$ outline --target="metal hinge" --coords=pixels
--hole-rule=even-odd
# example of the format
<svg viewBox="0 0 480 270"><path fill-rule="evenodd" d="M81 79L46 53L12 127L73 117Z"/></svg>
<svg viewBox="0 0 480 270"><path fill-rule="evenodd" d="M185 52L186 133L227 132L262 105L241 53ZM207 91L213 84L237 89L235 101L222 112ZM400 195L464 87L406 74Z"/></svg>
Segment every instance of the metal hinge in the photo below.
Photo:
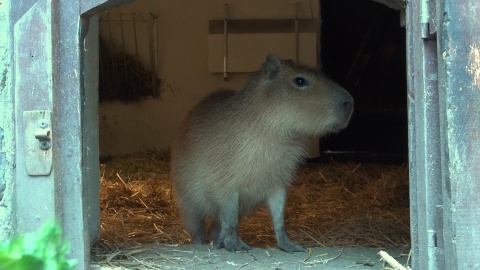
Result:
<svg viewBox="0 0 480 270"><path fill-rule="evenodd" d="M424 39L436 39L436 16L435 18L436 10L436 0L421 0L420 4L421 14L420 12L421 28L421 38Z"/></svg>
<svg viewBox="0 0 480 270"><path fill-rule="evenodd" d="M52 168L52 147L51 118L51 112L48 110L39 110L35 111L24 111L23 114L24 134L25 140L25 151L26 169L29 176L43 176L50 175Z"/></svg>
<svg viewBox="0 0 480 270"><path fill-rule="evenodd" d="M428 269L433 269L431 270L437 269L437 257L436 253L437 249L437 237L436 232L437 231L429 229L431 230L427 230L427 247L428 265Z"/></svg>

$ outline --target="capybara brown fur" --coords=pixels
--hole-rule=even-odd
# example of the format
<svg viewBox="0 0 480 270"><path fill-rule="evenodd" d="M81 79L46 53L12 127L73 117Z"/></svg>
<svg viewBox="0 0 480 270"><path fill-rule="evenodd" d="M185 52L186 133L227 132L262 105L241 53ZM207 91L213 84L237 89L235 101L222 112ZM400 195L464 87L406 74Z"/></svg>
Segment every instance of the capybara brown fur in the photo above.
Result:
<svg viewBox="0 0 480 270"><path fill-rule="evenodd" d="M238 237L239 219L255 210L259 205L266 205L270 211L278 247L286 252L307 251L304 247L291 241L286 233L284 218L287 188L295 177L296 170L305 157L307 137L314 135L319 136L338 131L346 127L353 112L354 100L348 92L328 79L318 71L286 60L281 60L273 55L268 55L259 72L255 73L243 89L239 91L222 90L208 96L193 109L178 130L172 145L171 175L184 224L194 243L205 243L205 223L209 221L212 225L212 238L214 246L232 251L252 249Z"/></svg>

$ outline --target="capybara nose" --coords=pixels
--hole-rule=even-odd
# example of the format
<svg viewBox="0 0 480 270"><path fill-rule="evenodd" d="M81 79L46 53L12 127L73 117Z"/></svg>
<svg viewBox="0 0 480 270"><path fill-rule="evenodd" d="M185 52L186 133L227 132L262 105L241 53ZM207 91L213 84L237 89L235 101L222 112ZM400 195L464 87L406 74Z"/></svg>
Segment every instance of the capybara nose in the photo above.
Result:
<svg viewBox="0 0 480 270"><path fill-rule="evenodd" d="M354 107L354 103L353 98L352 100L344 101L342 105L345 111L348 112L352 111Z"/></svg>
<svg viewBox="0 0 480 270"><path fill-rule="evenodd" d="M348 94L341 105L341 107L345 116L348 121L349 119L353 113L354 106L354 102L353 97L349 94Z"/></svg>

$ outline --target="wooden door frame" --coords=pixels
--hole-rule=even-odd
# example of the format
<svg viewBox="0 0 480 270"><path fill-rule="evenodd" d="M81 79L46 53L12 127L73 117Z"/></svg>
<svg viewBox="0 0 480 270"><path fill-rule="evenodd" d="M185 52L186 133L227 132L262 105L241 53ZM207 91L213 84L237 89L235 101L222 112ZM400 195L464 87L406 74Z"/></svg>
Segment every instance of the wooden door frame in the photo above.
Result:
<svg viewBox="0 0 480 270"><path fill-rule="evenodd" d="M431 1L409 1L406 7L407 24L408 90L409 124L410 189L411 224L413 269L431 270L440 269L479 269L478 252L480 248L480 190L480 108L480 34L477 29L480 24L480 3L466 0L441 0Z"/></svg>
<svg viewBox="0 0 480 270"><path fill-rule="evenodd" d="M13 6L10 10L13 35L13 52L15 107L16 167L14 179L15 185L13 199L13 226L16 234L21 234L38 229L45 222L54 219L60 220L65 240L71 244L71 257L78 260L78 269L88 269L92 243L98 239L100 222L99 199L98 110L98 21L95 15L108 9L132 1L128 0L74 0L70 1L48 0L27 0ZM26 153L26 142L36 136L24 130L28 123L24 116L38 112L43 118L47 111L51 118L49 123L51 148L44 152L52 155L53 162L51 171L36 173L27 173L26 169L31 159Z"/></svg>
<svg viewBox="0 0 480 270"><path fill-rule="evenodd" d="M98 176L88 178L96 173L92 168L98 165L98 155L89 151L98 146L98 135L83 128L95 126L96 107L95 102L95 79L98 73L94 67L98 57L95 46L99 34L95 14L130 1L120 0L75 0L69 1L25 0L12 5L10 17L12 24L14 53L13 64L15 99L23 98L15 103L16 130L15 134L16 154L14 209L14 229L20 233L36 229L48 218L55 217L62 221L66 240L71 244L71 257L79 260L78 269L89 268L90 246L98 238L99 216L91 207L98 207L98 201L87 201L88 194L99 193ZM480 191L480 164L480 144L476 143L480 135L479 105L480 101L480 33L473 31L480 22L480 3L464 0L436 0L433 7L431 26L436 26L437 40L434 46L432 36L423 36L425 29L420 16L420 1L409 1L406 8L407 12L409 125L413 261L414 269L471 269L479 267L476 255L480 247ZM52 138L53 170L48 176L30 176L25 173L24 140L30 134L24 134L23 111L50 110L52 114ZM33 16L32 8L38 4L43 17L35 17L50 28L50 47L28 45L25 33L35 33L32 27L26 32L22 30L29 23L25 16ZM40 77L27 70L34 65L50 69L53 73ZM48 59L42 66L34 61ZM42 84L40 80L50 80L49 84ZM23 91L36 91L30 96Z"/></svg>

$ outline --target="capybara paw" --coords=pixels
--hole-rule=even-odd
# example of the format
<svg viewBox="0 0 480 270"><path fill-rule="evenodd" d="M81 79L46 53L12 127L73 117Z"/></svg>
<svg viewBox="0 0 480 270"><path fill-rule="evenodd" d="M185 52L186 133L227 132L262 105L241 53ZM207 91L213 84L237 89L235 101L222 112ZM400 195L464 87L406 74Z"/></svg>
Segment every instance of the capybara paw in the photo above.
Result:
<svg viewBox="0 0 480 270"><path fill-rule="evenodd" d="M221 241L214 242L214 246L218 248L222 248L223 247L227 250L231 252L240 251L245 251L252 250L252 248L247 244L237 237L229 237L227 236Z"/></svg>
<svg viewBox="0 0 480 270"><path fill-rule="evenodd" d="M279 247L280 249L289 253L300 252L306 252L307 250L306 248L301 245L290 242L285 242L283 243L279 243Z"/></svg>
<svg viewBox="0 0 480 270"><path fill-rule="evenodd" d="M224 245L227 250L232 252L237 251L245 251L252 250L252 248L247 244L240 239L238 238L235 240L230 240L226 239L226 240L224 243Z"/></svg>

